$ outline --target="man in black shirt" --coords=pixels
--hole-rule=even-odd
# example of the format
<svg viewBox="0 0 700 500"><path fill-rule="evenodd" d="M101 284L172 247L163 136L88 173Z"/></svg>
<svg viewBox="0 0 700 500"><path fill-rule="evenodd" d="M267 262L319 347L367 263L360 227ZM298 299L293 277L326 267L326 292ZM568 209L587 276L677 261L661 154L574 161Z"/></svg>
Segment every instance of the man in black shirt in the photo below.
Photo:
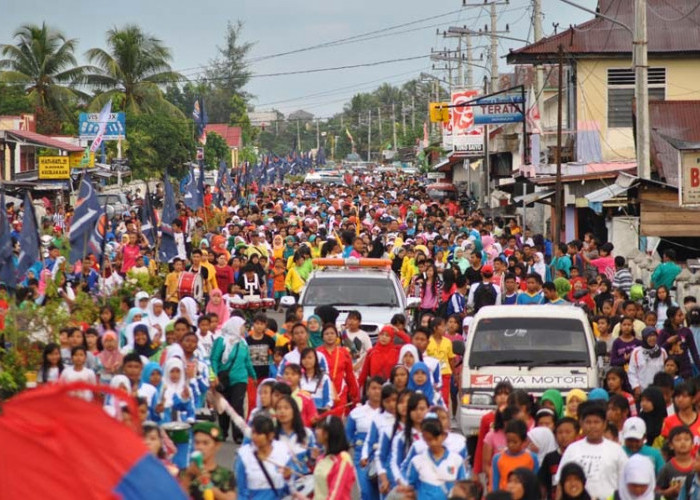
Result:
<svg viewBox="0 0 700 500"><path fill-rule="evenodd" d="M481 269L482 265L482 252L478 251L473 251L469 258L470 262L470 267L466 270L464 274L469 282L470 286L474 284L482 281Z"/></svg>
<svg viewBox="0 0 700 500"><path fill-rule="evenodd" d="M259 313L254 317L253 326L246 339L249 349L252 363L255 371L258 385L264 379L269 378L270 360L275 348L275 340L267 331L267 316L263 313Z"/></svg>

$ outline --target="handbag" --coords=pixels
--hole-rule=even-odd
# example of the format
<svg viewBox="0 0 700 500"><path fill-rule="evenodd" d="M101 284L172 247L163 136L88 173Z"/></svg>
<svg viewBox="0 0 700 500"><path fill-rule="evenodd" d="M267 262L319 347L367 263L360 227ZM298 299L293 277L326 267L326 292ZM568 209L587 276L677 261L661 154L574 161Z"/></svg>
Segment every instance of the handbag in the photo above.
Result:
<svg viewBox="0 0 700 500"><path fill-rule="evenodd" d="M229 373L231 368L235 363L239 351L239 347L237 343L234 349L235 349L234 355L229 360L223 368L217 373L217 377L219 381L219 383L216 388L217 392L224 393L226 388L230 387L230 375Z"/></svg>

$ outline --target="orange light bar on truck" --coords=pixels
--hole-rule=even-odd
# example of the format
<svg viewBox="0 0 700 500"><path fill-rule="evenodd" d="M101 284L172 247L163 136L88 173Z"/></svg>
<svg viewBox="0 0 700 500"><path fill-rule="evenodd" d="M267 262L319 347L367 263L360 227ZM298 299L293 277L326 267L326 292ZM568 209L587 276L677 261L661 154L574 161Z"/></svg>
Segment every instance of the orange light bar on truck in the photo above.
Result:
<svg viewBox="0 0 700 500"><path fill-rule="evenodd" d="M317 258L312 260L313 265L317 266L332 267L390 267L392 263L391 259L370 258L352 258Z"/></svg>

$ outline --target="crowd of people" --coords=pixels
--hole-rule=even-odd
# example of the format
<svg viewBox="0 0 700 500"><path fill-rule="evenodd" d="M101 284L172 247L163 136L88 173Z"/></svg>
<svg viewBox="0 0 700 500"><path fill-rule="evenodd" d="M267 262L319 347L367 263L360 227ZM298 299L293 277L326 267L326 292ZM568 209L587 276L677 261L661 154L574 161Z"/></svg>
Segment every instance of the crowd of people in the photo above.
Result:
<svg viewBox="0 0 700 500"><path fill-rule="evenodd" d="M138 398L139 414L133 416L117 398L98 399L88 390L75 395L102 406L112 418L142 422L145 442L193 498L281 498L287 496L341 499L346 498L510 498L514 500L610 498L700 498L700 458L695 458L700 438L695 378L699 369L700 313L691 296L680 307L674 300L674 281L680 270L670 249L646 285L635 282L624 258L592 234L559 246L519 225L515 218L488 218L451 200L432 201L416 178L370 173L355 176L351 185L328 187L304 184L267 186L218 209L206 195L204 208L194 212L181 204L178 218L172 222L178 253L170 262L156 262L157 251L142 234L138 213L117 214L109 228L104 260L88 255L74 263L66 261L65 235L70 229L72 209L62 209L41 224L52 240L43 259L32 266L10 298L0 287L2 318L9 308L40 308L49 300L58 300L68 312L78 307L78 294L86 294L102 307L95 325L68 322L45 346L37 377L40 384L81 381L111 385ZM549 390L537 398L503 382L494 391L495 410L483 416L476 449L468 451L466 438L452 430L460 379L460 357L453 351L453 342L466 340L473 315L486 305L577 305L588 313L595 336L606 345L604 387L590 392ZM408 296L419 299L418 309L395 316L379 330L374 344L362 326L362 314L351 310L341 326L334 306L322 306L306 318L300 305L287 309L281 325L271 318L285 295L298 298L315 267L314 258L386 258ZM160 291L122 295L119 309L104 305L136 274L164 278ZM226 439L238 444L235 463L219 464L217 454ZM201 299L182 286L184 274L202 280ZM8 206L8 217L21 222L21 211ZM259 305L253 314L240 306L252 300Z"/></svg>

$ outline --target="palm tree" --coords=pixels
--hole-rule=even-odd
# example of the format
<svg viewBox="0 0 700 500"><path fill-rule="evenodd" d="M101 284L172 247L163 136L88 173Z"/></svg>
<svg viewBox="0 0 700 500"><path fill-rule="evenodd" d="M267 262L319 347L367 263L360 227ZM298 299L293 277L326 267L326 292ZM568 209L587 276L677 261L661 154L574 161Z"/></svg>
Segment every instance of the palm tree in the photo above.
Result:
<svg viewBox="0 0 700 500"><path fill-rule="evenodd" d="M161 86L182 79L182 75L173 71L169 63L172 58L170 49L163 45L162 41L145 33L137 25L128 25L121 29L114 28L107 32L107 42L108 50L93 48L86 52L87 59L98 68L93 73L86 75L85 82L99 91L91 103L91 108L98 109L111 98L125 110L134 113L151 112L157 109L164 109L173 113L180 113L175 106L167 102L161 90Z"/></svg>
<svg viewBox="0 0 700 500"><path fill-rule="evenodd" d="M38 112L53 113L56 117L65 118L69 116L69 104L73 103L81 94L71 87L84 74L86 67L78 66L74 53L77 43L77 39L68 39L61 33L48 27L44 22L41 26L31 24L23 25L14 34L16 45L6 44L0 45L0 53L3 57L0 61L0 80L11 84L22 85L35 108ZM37 123L40 130L42 123Z"/></svg>

